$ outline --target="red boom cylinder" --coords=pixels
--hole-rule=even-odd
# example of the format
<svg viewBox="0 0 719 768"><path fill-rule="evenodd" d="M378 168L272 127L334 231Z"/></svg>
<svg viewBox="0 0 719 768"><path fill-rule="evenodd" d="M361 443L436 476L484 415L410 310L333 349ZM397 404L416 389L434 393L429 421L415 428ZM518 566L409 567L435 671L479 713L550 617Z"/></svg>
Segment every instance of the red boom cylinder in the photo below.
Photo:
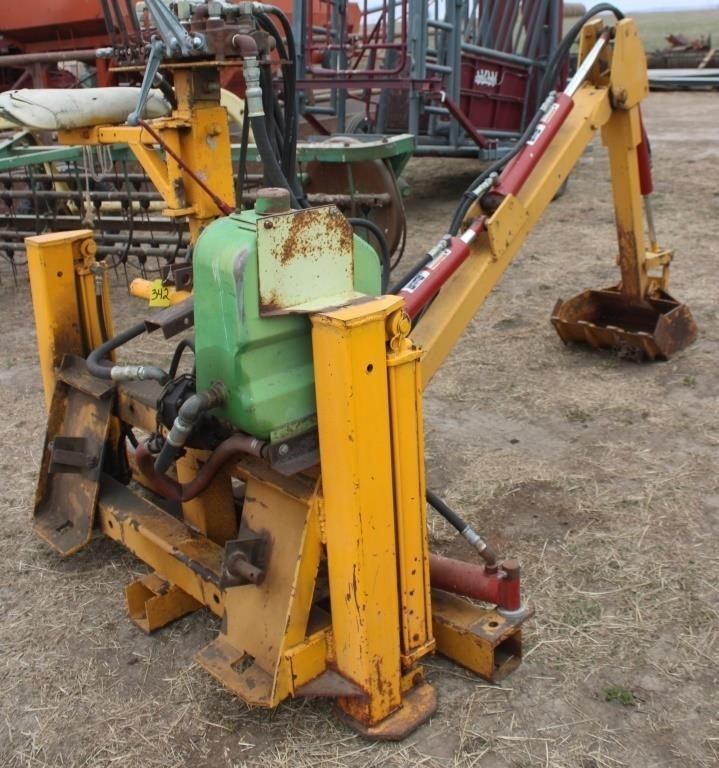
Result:
<svg viewBox="0 0 719 768"><path fill-rule="evenodd" d="M511 611L519 610L521 606L519 564L516 560L508 560L501 564L498 570L489 569L484 565L478 565L430 554L430 582L432 587L483 601Z"/></svg>
<svg viewBox="0 0 719 768"><path fill-rule="evenodd" d="M495 194L505 196L509 194L516 195L532 172L561 127L574 105L571 97L564 93L560 93L553 104L539 123L533 135L526 143L522 150L505 167L492 191Z"/></svg>
<svg viewBox="0 0 719 768"><path fill-rule="evenodd" d="M470 244L485 225L485 216L474 221L461 237L453 236L450 241L449 246L431 261L402 288L398 293L405 301L405 309L413 320L429 302L470 254Z"/></svg>

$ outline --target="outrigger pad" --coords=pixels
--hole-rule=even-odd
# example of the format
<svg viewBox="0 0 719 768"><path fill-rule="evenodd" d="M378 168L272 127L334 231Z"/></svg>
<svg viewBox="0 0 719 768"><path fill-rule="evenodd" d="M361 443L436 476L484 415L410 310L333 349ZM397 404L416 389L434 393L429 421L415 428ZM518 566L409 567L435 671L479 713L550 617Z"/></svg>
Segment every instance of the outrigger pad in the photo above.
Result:
<svg viewBox="0 0 719 768"><path fill-rule="evenodd" d="M697 327L688 307L664 291L659 291L652 297L642 300L626 295L617 287L600 290L588 290L567 301L558 300L552 313L551 321L563 341L585 343L595 348L609 348L650 360L659 359L669 359L673 354L690 345L697 337Z"/></svg>
<svg viewBox="0 0 719 768"><path fill-rule="evenodd" d="M38 535L64 556L72 555L89 542L93 528L106 441L113 408L114 384L95 378L88 373L84 359L66 354L58 375L49 414L43 454L35 496L34 529Z"/></svg>

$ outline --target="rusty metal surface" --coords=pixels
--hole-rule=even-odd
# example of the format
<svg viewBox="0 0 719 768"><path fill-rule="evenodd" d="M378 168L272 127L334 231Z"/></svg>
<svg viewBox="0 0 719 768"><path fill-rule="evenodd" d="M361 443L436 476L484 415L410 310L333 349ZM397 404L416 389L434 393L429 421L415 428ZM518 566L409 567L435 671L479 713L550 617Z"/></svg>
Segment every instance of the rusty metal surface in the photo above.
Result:
<svg viewBox="0 0 719 768"><path fill-rule="evenodd" d="M392 170L384 160L370 159L342 164L334 162L313 161L306 165L307 180L305 184L305 192L312 197L316 194L336 195L348 211L347 216L368 217L377 224L384 233L390 252L393 253L399 246L403 230L406 226L405 213L401 195ZM383 207L379 208L367 200L373 198L382 199ZM357 140L348 137L342 137L342 142L349 146Z"/></svg>
<svg viewBox="0 0 719 768"><path fill-rule="evenodd" d="M339 707L335 709L336 714L342 719L353 729L368 739L384 741L399 741L403 739L432 717L437 708L437 694L435 689L426 682L422 681L403 694L401 706L382 721L375 725L366 725L350 716Z"/></svg>
<svg viewBox="0 0 719 768"><path fill-rule="evenodd" d="M61 554L67 556L73 554L89 542L91 537L99 488L99 481L113 406L113 387L89 375L83 359L66 356L58 376L49 414L43 454L35 496L34 517L34 531Z"/></svg>
<svg viewBox="0 0 719 768"><path fill-rule="evenodd" d="M362 296L354 290L353 234L351 227L335 206L329 206L262 217L257 220L257 244L261 316L302 312L315 312L344 304Z"/></svg>
<svg viewBox="0 0 719 768"><path fill-rule="evenodd" d="M551 320L559 335L565 343L574 342L585 343L595 348L617 349L621 354L649 359L667 359L693 342L697 335L697 328L689 308L664 291L659 291L656 296L643 300L629 297L616 287L597 291L588 290L567 301L558 300L552 313Z"/></svg>
<svg viewBox="0 0 719 768"><path fill-rule="evenodd" d="M242 650L239 650L221 634L217 638L202 649L195 656L195 661L227 688L252 706L272 707L278 703L274 700L275 682L273 676L260 667L255 661L253 657ZM251 615L244 618L251 622Z"/></svg>
<svg viewBox="0 0 719 768"><path fill-rule="evenodd" d="M194 324L194 298L190 297L174 305L158 311L154 311L144 319L145 326L148 334L158 329L162 330L163 335L165 339L171 338L175 335L191 328Z"/></svg>
<svg viewBox="0 0 719 768"><path fill-rule="evenodd" d="M100 494L97 502L100 527L106 536L119 542L150 566L219 616L223 614L225 594L219 587L223 548L197 532L144 497L139 495L107 475L103 475Z"/></svg>

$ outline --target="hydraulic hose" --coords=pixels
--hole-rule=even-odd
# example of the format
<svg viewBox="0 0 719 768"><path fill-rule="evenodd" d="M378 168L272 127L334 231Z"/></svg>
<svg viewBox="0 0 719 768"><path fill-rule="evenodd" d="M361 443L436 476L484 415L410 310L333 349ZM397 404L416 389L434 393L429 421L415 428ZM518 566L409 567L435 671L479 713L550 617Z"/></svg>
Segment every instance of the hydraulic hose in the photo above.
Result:
<svg viewBox="0 0 719 768"><path fill-rule="evenodd" d="M169 374L170 378L174 378L176 376L183 353L185 349L191 350L194 355L195 349L195 345L194 338L190 337L185 337L178 343L173 354L169 370Z"/></svg>
<svg viewBox="0 0 719 768"><path fill-rule="evenodd" d="M263 116L254 116L250 115L250 122L259 154L264 166L265 182L268 186L280 187L286 189L290 192L291 205L295 208L299 207L295 196L287 180L284 175L274 152L267 130L266 122Z"/></svg>
<svg viewBox="0 0 719 768"><path fill-rule="evenodd" d="M295 208L299 207L291 186L282 171L274 151L268 134L263 105L262 89L260 85L260 74L259 65L255 57L246 57L243 69L246 86L247 112L257 148L264 166L265 180L268 185L288 189L290 196L291 205Z"/></svg>
<svg viewBox="0 0 719 768"><path fill-rule="evenodd" d="M207 489L218 473L229 461L243 455L262 457L266 453L267 443L245 434L236 434L225 440L215 449L196 475L190 482L182 484L164 474L156 473L153 456L148 449L146 444L142 443L137 447L135 456L138 468L149 481L157 493L170 500L183 502L195 498Z"/></svg>
<svg viewBox="0 0 719 768"><path fill-rule="evenodd" d="M121 381L144 380L156 380L163 384L168 381L168 373L156 366L130 365L117 365L106 359L109 354L133 339L143 334L146 330L145 323L141 322L106 341L91 352L88 356L86 362L88 371L95 377L108 380Z"/></svg>
<svg viewBox="0 0 719 768"><path fill-rule="evenodd" d="M470 525L457 513L448 506L444 501L431 491L427 489L426 494L426 499L430 506L438 512L473 546L488 565L492 565L496 564L497 560L496 554L493 550Z"/></svg>
<svg viewBox="0 0 719 768"><path fill-rule="evenodd" d="M381 281L381 289L383 294L387 291L390 277L390 257L389 247L384 233L376 223L366 218L348 218L347 221L352 225L353 229L364 228L373 234L378 242L380 249L380 255L379 253L382 274Z"/></svg>

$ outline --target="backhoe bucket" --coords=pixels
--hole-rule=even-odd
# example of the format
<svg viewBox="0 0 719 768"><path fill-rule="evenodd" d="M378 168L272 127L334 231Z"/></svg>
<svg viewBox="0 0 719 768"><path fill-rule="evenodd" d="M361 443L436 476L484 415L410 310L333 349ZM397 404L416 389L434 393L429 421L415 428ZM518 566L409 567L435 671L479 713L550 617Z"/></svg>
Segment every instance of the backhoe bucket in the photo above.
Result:
<svg viewBox="0 0 719 768"><path fill-rule="evenodd" d="M586 343L595 348L606 348L615 349L622 353L649 359L667 359L693 342L697 334L696 325L687 306L677 301L664 291L658 291L652 298L640 299L629 296L616 287L602 290L588 290L567 301L559 300L552 311L551 321L564 343L575 342Z"/></svg>

